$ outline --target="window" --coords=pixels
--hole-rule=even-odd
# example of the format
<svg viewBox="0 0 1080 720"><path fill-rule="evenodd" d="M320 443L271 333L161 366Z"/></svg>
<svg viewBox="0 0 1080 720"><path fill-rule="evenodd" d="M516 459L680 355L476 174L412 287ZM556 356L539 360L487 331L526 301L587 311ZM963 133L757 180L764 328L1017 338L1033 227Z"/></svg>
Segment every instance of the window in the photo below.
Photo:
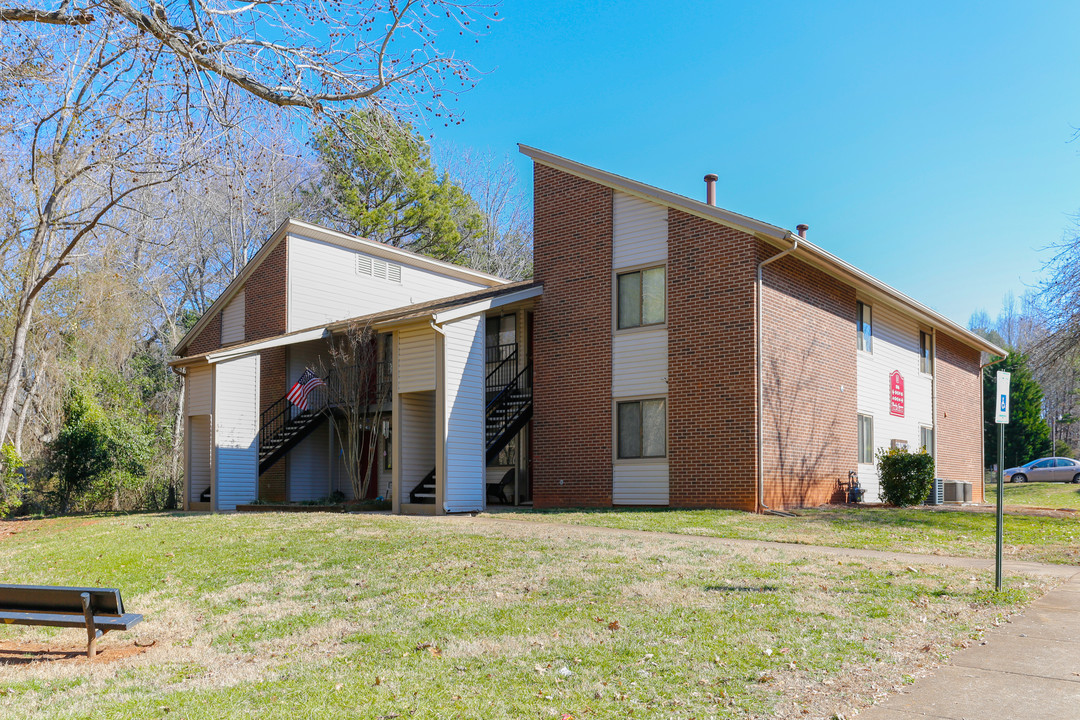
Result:
<svg viewBox="0 0 1080 720"><path fill-rule="evenodd" d="M858 349L867 352L872 352L872 319L871 306L861 302L857 302Z"/></svg>
<svg viewBox="0 0 1080 720"><path fill-rule="evenodd" d="M622 329L663 323L665 319L666 295L664 266L620 274L617 277L617 328Z"/></svg>
<svg viewBox="0 0 1080 720"><path fill-rule="evenodd" d="M662 399L618 402L617 414L618 458L657 458L666 456L666 401Z"/></svg>
<svg viewBox="0 0 1080 720"><path fill-rule="evenodd" d="M872 464L874 460L873 418L867 415L858 415L858 462L861 464Z"/></svg>
<svg viewBox="0 0 1080 720"><path fill-rule="evenodd" d="M1030 466L1033 469L1044 469L1048 468L1053 467L1054 463L1054 459L1046 459L1038 462Z"/></svg>
<svg viewBox="0 0 1080 720"><path fill-rule="evenodd" d="M920 331L920 372L926 374L933 374L933 339L930 333L924 331Z"/></svg>
<svg viewBox="0 0 1080 720"><path fill-rule="evenodd" d="M929 454L934 455L934 430L932 427L922 426L920 428L920 449L924 450Z"/></svg>

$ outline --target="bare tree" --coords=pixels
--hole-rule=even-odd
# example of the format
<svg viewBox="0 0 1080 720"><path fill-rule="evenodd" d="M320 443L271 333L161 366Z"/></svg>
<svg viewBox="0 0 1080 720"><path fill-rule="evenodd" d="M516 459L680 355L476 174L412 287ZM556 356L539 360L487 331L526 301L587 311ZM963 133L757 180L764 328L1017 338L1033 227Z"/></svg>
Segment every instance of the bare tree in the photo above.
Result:
<svg viewBox="0 0 1080 720"><path fill-rule="evenodd" d="M55 35L70 29L97 35L119 35L117 42L156 46L175 75L186 77L185 97L197 104L219 109L233 104L243 95L280 107L296 107L332 118L343 117L357 102L370 101L410 108L419 99L423 109L449 122L454 113L446 106L446 96L472 86L470 65L435 44L441 29L477 37L490 21L477 3L448 0L372 0L360 3L328 3L321 0L259 0L243 3L226 0L82 0L45 3L39 1L0 10L0 22L31 27Z"/></svg>
<svg viewBox="0 0 1080 720"><path fill-rule="evenodd" d="M329 362L320 361L319 374L325 378L327 401L322 410L328 417L343 453L355 498L359 500L367 496L376 465L383 413L391 398L390 375L379 358L378 335L370 325L351 323L340 337L330 345Z"/></svg>
<svg viewBox="0 0 1080 720"><path fill-rule="evenodd" d="M498 276L516 280L532 276L532 201L522 187L512 160L508 155L500 159L495 153L472 150L459 150L449 146L440 152L440 163L470 197L483 219L480 229L466 237L465 248L466 261L469 266Z"/></svg>
<svg viewBox="0 0 1080 720"><path fill-rule="evenodd" d="M361 103L382 105L402 114L428 113L451 121L445 99L471 85L469 65L435 45L440 28L474 33L476 4L428 0L375 0L361 5L324 3L320 0L263 0L242 5L226 0L164 1L62 0L44 8L40 2L0 10L0 131L10 139L6 161L19 170L0 243L14 321L0 399L0 442L7 436L26 361L26 347L38 299L51 282L104 234L126 235L135 224L130 218L139 196L154 188L163 190L208 159L231 151L238 133L260 123L266 107L297 108L310 120L335 122ZM229 252L233 273L247 252ZM251 237L242 227L237 235Z"/></svg>

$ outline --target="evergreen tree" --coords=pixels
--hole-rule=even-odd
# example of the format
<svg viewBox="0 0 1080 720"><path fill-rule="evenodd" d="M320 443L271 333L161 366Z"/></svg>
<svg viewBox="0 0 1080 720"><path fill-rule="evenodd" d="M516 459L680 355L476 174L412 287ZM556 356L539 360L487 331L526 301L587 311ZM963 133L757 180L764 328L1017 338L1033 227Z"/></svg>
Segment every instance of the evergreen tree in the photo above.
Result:
<svg viewBox="0 0 1080 720"><path fill-rule="evenodd" d="M1005 427L1005 468L1013 467L1049 454L1051 450L1050 429L1042 414L1043 392L1032 376L1026 354L1010 351L1010 356L1003 361L986 368L983 375L985 452L984 459L987 469L998 462L999 430L995 422L996 378L997 371L1011 372L1010 389L1010 421Z"/></svg>
<svg viewBox="0 0 1080 720"><path fill-rule="evenodd" d="M440 173L435 166L428 143L407 124L401 124L376 109L351 115L345 133L330 127L316 135L313 144L322 166L322 176L312 194L321 194L323 219L339 230L448 261L462 261L465 242L483 228L484 216L469 195L444 172Z"/></svg>

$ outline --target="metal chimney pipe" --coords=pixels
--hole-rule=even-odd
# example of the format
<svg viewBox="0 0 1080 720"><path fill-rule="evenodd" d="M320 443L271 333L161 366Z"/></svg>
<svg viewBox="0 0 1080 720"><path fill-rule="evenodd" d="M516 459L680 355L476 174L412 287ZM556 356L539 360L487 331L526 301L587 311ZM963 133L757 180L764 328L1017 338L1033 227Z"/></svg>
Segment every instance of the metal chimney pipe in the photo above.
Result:
<svg viewBox="0 0 1080 720"><path fill-rule="evenodd" d="M704 176L704 180L706 184L706 203L711 206L716 206L716 183L718 179L718 174L710 173Z"/></svg>
<svg viewBox="0 0 1080 720"><path fill-rule="evenodd" d="M808 224L798 224L796 229L800 238L806 238L806 233L809 228Z"/></svg>

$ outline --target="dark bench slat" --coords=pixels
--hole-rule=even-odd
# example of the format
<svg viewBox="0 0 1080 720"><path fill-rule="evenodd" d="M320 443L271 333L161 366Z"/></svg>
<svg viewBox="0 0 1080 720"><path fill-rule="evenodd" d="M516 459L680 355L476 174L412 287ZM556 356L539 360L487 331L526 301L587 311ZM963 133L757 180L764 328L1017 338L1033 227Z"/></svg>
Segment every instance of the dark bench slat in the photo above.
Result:
<svg viewBox="0 0 1080 720"><path fill-rule="evenodd" d="M82 604L81 595L87 592L90 596L94 614L121 616L125 613L119 590L106 588L69 587L61 586L37 586L0 584L0 611L8 611L19 612L28 610L50 612L82 613Z"/></svg>
<svg viewBox="0 0 1080 720"><path fill-rule="evenodd" d="M0 615L0 623L7 624L51 626L59 627L86 628L86 621L83 614L36 612L20 612L2 611ZM143 617L141 614L130 613L119 616L98 616L95 612L94 623L97 628L103 631L116 630L126 630L142 621Z"/></svg>

